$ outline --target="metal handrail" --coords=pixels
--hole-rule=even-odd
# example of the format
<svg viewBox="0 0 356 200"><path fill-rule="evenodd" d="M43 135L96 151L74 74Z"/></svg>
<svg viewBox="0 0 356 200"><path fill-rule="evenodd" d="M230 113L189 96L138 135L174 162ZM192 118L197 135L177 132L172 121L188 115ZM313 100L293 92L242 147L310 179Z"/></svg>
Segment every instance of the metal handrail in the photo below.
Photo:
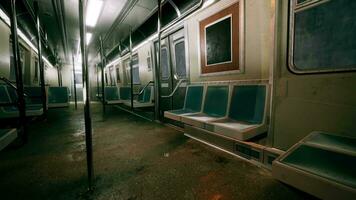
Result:
<svg viewBox="0 0 356 200"><path fill-rule="evenodd" d="M17 88L11 81L4 77L0 77L0 80L4 82L4 83L17 91ZM28 96L25 92L24 95L23 93L24 97L28 97Z"/></svg>
<svg viewBox="0 0 356 200"><path fill-rule="evenodd" d="M154 84L154 81L149 81L140 91L139 93L135 93L133 94L137 96L142 94L143 94L143 93L147 87L151 84Z"/></svg>
<svg viewBox="0 0 356 200"><path fill-rule="evenodd" d="M174 89L171 94L170 94L166 96L161 96L161 98L169 98L173 96L178 89L179 87L183 82L184 81L186 81L186 79L179 79L179 81Z"/></svg>

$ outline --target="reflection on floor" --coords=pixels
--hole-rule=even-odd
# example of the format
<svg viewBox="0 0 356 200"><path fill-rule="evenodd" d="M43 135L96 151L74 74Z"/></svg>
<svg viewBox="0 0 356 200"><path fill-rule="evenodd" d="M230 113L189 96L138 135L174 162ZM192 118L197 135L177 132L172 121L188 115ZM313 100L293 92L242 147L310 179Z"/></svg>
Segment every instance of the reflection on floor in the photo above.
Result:
<svg viewBox="0 0 356 200"><path fill-rule="evenodd" d="M30 127L30 137L27 145L19 149L10 149L0 152L0 189L1 199L126 199L253 199L310 199L311 197L294 189L280 183L272 178L270 171L257 167L226 154L215 150L197 142L187 138L181 133L159 124L150 122L129 114L113 107L108 107L106 115L102 115L100 104L93 104L94 146L95 182L96 187L93 194L86 194L86 168L84 134L84 124L82 108L75 112L73 108L49 110L48 121L33 123Z"/></svg>

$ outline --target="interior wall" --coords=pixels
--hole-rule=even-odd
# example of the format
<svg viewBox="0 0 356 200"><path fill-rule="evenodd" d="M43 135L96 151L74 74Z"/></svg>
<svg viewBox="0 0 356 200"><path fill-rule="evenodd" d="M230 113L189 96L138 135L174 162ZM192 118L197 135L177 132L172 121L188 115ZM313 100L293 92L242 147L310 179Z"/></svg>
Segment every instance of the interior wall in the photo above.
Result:
<svg viewBox="0 0 356 200"><path fill-rule="evenodd" d="M52 67L45 65L45 81L46 85L53 86L58 86L58 75L57 68L53 67Z"/></svg>
<svg viewBox="0 0 356 200"><path fill-rule="evenodd" d="M11 32L9 27L4 22L0 20L0 76L10 79L10 46L9 41ZM35 69L35 59L37 55L26 43L19 38L19 42L26 50L25 54L24 71L23 78L24 76L24 84L29 85L38 86L38 82L34 81ZM58 86L58 79L57 72L56 68L47 67L45 74L45 82L51 86ZM38 75L38 79L40 79L39 74Z"/></svg>
<svg viewBox="0 0 356 200"><path fill-rule="evenodd" d="M298 75L289 72L287 64L287 60L288 6L288 2L283 0L277 0L277 23L276 28L277 34L276 49L277 47L276 64L274 69L275 85L273 100L273 115L272 122L273 146L277 148L285 150L313 131L324 131L346 136L351 136L356 137L356 95L355 91L356 79L356 72L341 73Z"/></svg>
<svg viewBox="0 0 356 200"><path fill-rule="evenodd" d="M246 1L242 0L238 1L234 0L221 0L214 4L197 12L186 20L186 32L188 36L188 46L190 70L190 78L192 82L209 81L237 80L260 79L268 79L272 56L272 45L273 35L271 23L273 20L274 13L272 0L250 0ZM236 2L240 2L241 9L240 10L240 23L244 24L244 30L240 30L240 34L244 34L244 40L239 42L244 46L244 51L243 55L244 59L244 65L239 67L243 72L232 73L234 72L226 72L221 74L201 75L200 70L199 21L203 20Z"/></svg>
<svg viewBox="0 0 356 200"><path fill-rule="evenodd" d="M2 76L6 78L10 78L10 49L9 44L10 30L8 26L3 22L0 20L0 63L0 76Z"/></svg>

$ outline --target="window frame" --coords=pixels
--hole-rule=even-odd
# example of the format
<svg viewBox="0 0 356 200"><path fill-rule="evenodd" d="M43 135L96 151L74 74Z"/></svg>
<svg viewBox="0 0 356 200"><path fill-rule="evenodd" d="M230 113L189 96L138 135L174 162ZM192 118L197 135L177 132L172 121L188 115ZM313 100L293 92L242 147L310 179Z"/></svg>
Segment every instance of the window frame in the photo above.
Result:
<svg viewBox="0 0 356 200"><path fill-rule="evenodd" d="M170 64L171 65L170 61L171 57L170 59L170 53L169 49L167 45L162 45L161 48L161 60L160 58L161 62L162 62L162 52L164 48L167 52L167 61L168 61L167 65L168 77L163 77L163 73L162 69L164 68L160 67L160 71L161 79L164 81L166 81L170 79L171 77L171 68ZM162 66L162 63L161 64L160 66Z"/></svg>
<svg viewBox="0 0 356 200"><path fill-rule="evenodd" d="M173 59L174 63L173 64L174 70L174 74L178 76L178 78L183 79L184 79L188 78L188 74L187 61L187 51L186 46L185 36L183 36L173 41L172 42L173 56L174 54ZM178 75L177 70L177 62L176 49L176 45L180 44L178 43L183 43L184 45L184 51L185 61L184 59L185 67L185 77Z"/></svg>
<svg viewBox="0 0 356 200"><path fill-rule="evenodd" d="M201 76L206 76L218 74L223 74L243 71L243 57L244 51L243 47L244 41L243 35L244 29L244 25L243 21L244 17L244 13L243 8L244 8L243 1L237 1L220 10L214 14L199 21L199 38L200 68L200 72ZM206 42L206 28L210 27L215 24L228 18L231 17L231 61L218 63L207 65Z"/></svg>
<svg viewBox="0 0 356 200"><path fill-rule="evenodd" d="M127 64L128 62L128 66L126 66L126 74L128 78L128 84L132 83L131 82L131 78L132 78L130 73L130 69L131 61L132 63L134 59L137 59L137 66L132 66L132 69L137 68L138 68L138 78L139 82L133 82L133 85L141 85L140 71L139 68L140 70L139 61L139 57L137 53L132 56L132 60L129 59L131 58L127 58L124 62ZM134 73L133 74L134 76Z"/></svg>
<svg viewBox="0 0 356 200"><path fill-rule="evenodd" d="M117 84L121 83L120 70L120 66L121 65L117 64L115 66L116 79L115 79Z"/></svg>
<svg viewBox="0 0 356 200"><path fill-rule="evenodd" d="M290 0L289 3L289 11L288 9L289 14L288 19L289 17L288 34L288 48L288 58L287 67L289 71L293 73L298 75L315 74L331 73L344 72L351 72L356 70L356 65L352 68L327 69L311 70L300 70L294 63L294 55L295 37L294 32L295 34L295 15L299 10L299 12L309 8L316 7L325 3L329 1L327 0L308 0L304 2L298 4L298 0Z"/></svg>

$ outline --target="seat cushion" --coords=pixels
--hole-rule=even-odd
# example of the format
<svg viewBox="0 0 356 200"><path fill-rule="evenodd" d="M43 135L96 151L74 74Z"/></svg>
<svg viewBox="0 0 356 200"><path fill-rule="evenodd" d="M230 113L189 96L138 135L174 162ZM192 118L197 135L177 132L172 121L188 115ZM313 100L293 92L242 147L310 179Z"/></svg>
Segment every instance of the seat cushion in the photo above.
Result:
<svg viewBox="0 0 356 200"><path fill-rule="evenodd" d="M179 121L181 121L181 116L186 115L190 115L198 112L188 109L178 109L180 110L176 110L166 111L164 113L164 117L174 120Z"/></svg>
<svg viewBox="0 0 356 200"><path fill-rule="evenodd" d="M207 123L205 126L205 129L229 137L239 140L247 140L258 135L267 131L267 126L260 124L248 124L235 121L231 120L218 120L220 121Z"/></svg>
<svg viewBox="0 0 356 200"><path fill-rule="evenodd" d="M181 118L181 122L186 124L201 128L204 128L206 123L211 122L209 121L214 121L222 119L222 117L209 116L209 115L202 113L198 113L200 114L182 115Z"/></svg>

